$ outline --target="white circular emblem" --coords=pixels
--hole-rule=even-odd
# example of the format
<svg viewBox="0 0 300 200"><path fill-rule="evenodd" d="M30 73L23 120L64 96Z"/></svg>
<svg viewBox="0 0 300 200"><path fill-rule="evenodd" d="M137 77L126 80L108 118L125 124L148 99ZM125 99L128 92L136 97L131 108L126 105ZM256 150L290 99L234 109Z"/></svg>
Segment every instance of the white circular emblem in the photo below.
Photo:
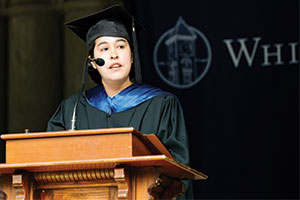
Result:
<svg viewBox="0 0 300 200"><path fill-rule="evenodd" d="M203 33L197 29L186 24L182 17L179 17L178 21L174 27L168 30L160 36L154 48L153 58L155 69L159 76L164 82L172 87L180 89L184 89L189 88L193 86L199 82L207 73L211 63L212 57L212 53L211 48L209 42Z"/></svg>

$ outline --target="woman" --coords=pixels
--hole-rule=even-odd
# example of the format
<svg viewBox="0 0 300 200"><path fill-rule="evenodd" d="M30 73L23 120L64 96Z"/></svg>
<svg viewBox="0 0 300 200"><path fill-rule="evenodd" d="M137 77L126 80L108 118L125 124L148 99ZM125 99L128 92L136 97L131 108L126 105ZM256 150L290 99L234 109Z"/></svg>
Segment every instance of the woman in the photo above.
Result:
<svg viewBox="0 0 300 200"><path fill-rule="evenodd" d="M81 38L86 41L89 50L89 54L87 59L88 71L91 77L98 85L98 86L70 97L62 101L58 108L48 123L48 131L68 130L75 126L78 129L92 129L122 127L133 127L145 134L150 134L155 133L177 161L189 165L188 139L182 110L175 96L158 88L141 83L140 66L138 56L135 32L135 22L132 16L120 6L114 6L97 13L70 22L65 24ZM190 184L186 181L187 193L192 194ZM76 120L71 120L76 113Z"/></svg>

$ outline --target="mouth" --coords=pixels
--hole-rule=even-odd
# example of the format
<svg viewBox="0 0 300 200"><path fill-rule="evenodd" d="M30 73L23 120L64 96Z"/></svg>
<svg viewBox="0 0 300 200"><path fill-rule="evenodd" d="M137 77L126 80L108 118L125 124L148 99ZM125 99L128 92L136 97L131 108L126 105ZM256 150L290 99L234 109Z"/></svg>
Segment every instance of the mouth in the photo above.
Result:
<svg viewBox="0 0 300 200"><path fill-rule="evenodd" d="M112 64L109 68L109 69L113 69L120 68L122 66L118 63L116 63Z"/></svg>

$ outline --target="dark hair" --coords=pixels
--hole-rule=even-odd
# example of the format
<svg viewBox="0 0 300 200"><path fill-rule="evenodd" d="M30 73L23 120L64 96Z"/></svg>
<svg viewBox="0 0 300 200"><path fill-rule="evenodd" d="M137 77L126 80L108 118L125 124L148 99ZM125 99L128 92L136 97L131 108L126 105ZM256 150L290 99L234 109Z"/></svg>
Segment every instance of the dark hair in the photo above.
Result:
<svg viewBox="0 0 300 200"><path fill-rule="evenodd" d="M91 78L95 83L99 85L102 84L102 78L98 70L94 69L88 58L86 59L87 65L87 67L88 73ZM135 79L134 64L132 64L131 69L129 75L130 80L134 83L136 82ZM94 42L88 50L88 57L94 58L94 55L95 41ZM130 41L128 41L129 44L131 49L132 49L132 46ZM132 55L133 57L134 60L134 55Z"/></svg>
<svg viewBox="0 0 300 200"><path fill-rule="evenodd" d="M102 80L101 76L97 70L93 68L92 64L90 63L89 58L86 59L87 65L87 67L88 73L93 81L97 84L99 85L102 84ZM95 42L92 46L91 44L91 48L89 48L88 53L88 57L94 58L94 52Z"/></svg>

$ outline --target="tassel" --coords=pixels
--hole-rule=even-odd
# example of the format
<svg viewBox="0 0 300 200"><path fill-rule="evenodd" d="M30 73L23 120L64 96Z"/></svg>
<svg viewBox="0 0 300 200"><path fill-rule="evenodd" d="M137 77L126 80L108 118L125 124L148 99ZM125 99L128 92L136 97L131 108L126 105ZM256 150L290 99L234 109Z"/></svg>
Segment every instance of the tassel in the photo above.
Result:
<svg viewBox="0 0 300 200"><path fill-rule="evenodd" d="M142 79L140 63L139 55L138 51L138 47L136 33L134 21L134 19L132 16L132 37L134 52L134 56L135 78L136 83L138 84L142 83Z"/></svg>

